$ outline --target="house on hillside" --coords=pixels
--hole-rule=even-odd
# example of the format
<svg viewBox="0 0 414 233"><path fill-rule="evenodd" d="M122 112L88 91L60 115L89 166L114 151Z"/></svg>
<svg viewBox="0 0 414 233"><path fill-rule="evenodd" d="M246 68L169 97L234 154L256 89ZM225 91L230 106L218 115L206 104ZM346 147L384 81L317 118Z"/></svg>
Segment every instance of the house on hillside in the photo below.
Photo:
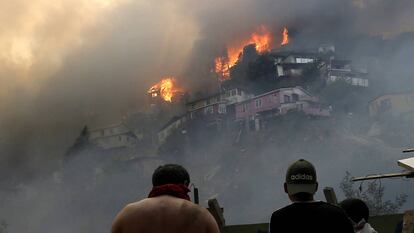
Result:
<svg viewBox="0 0 414 233"><path fill-rule="evenodd" d="M304 70L311 65L319 61L319 54L311 52L302 52L282 51L272 52L271 56L273 57L276 68L277 77L299 76L303 74Z"/></svg>
<svg viewBox="0 0 414 233"><path fill-rule="evenodd" d="M338 60L334 59L329 62L327 69L327 75L326 80L328 85L336 82L340 80L350 85L354 86L363 87L369 87L368 72L362 69L358 70L351 67L351 61L347 60Z"/></svg>
<svg viewBox="0 0 414 233"><path fill-rule="evenodd" d="M369 113L371 117L376 117L376 118L384 116L393 116L409 118L414 118L414 91L409 91L411 92L406 92L396 93L381 95L369 102Z"/></svg>
<svg viewBox="0 0 414 233"><path fill-rule="evenodd" d="M245 125L249 129L254 128L258 131L261 127L261 121L276 116L283 115L291 111L299 111L311 116L327 117L330 116L330 109L326 106L320 103L317 98L312 95L301 87L293 87L289 88L284 88L278 89L258 95L236 104L236 121L238 121Z"/></svg>
<svg viewBox="0 0 414 233"><path fill-rule="evenodd" d="M182 128L187 120L186 114L182 116L176 116L174 117L169 121L159 130L157 135L158 137L158 144L160 145L164 144L168 137L172 135L175 131Z"/></svg>
<svg viewBox="0 0 414 233"><path fill-rule="evenodd" d="M253 96L254 95L249 94L243 90L239 88L230 88L227 90L225 90L220 93L217 93L207 97L198 99L190 102L186 104L187 111L190 120L202 118L206 119L210 118L217 119L217 118L230 117L234 116L235 112L235 104L245 100Z"/></svg>
<svg viewBox="0 0 414 233"><path fill-rule="evenodd" d="M123 123L116 124L104 127L93 129L89 131L89 141L99 147L103 149L126 148L130 148L135 146L137 142L141 139L142 135L137 135Z"/></svg>

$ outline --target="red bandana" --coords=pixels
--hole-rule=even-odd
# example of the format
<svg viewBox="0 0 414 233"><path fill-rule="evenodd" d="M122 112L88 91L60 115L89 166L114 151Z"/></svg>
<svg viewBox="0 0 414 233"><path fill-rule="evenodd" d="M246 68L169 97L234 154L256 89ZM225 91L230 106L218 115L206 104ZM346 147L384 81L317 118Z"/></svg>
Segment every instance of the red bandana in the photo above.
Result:
<svg viewBox="0 0 414 233"><path fill-rule="evenodd" d="M164 184L166 185L154 186L148 196L150 198L159 196L164 195L168 195L184 199L190 201L190 196L186 193L190 192L190 191L187 186L186 186L182 184Z"/></svg>

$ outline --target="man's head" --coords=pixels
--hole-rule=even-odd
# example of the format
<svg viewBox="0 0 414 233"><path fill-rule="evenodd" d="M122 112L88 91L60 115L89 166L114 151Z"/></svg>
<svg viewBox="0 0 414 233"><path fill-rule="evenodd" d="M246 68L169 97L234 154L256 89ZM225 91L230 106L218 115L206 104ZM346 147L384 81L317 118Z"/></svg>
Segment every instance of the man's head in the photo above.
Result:
<svg viewBox="0 0 414 233"><path fill-rule="evenodd" d="M365 202L359 199L354 198L350 198L345 200L340 203L339 204L353 222L354 224L358 224L363 218L366 222L368 222L369 214L369 209Z"/></svg>
<svg viewBox="0 0 414 233"><path fill-rule="evenodd" d="M285 190L288 194L290 198L299 201L308 201L309 199L313 199L313 194L317 191L318 185L317 180L316 171L313 165L309 162L303 159L300 159L289 166L286 174L286 178L284 186Z"/></svg>
<svg viewBox="0 0 414 233"><path fill-rule="evenodd" d="M152 178L152 182L153 186L158 186L168 184L183 184L187 186L188 186L190 182L190 178L188 173L186 169L183 167L179 165L175 164L168 164L160 166L154 171Z"/></svg>

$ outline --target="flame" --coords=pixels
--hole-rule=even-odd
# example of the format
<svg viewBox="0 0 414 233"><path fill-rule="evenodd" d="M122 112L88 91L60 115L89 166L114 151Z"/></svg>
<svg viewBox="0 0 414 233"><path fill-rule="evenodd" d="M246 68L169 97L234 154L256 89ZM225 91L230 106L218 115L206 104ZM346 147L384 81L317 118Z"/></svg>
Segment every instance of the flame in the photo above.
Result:
<svg viewBox="0 0 414 233"><path fill-rule="evenodd" d="M180 89L176 87L176 82L174 77L164 77L161 81L151 87L148 91L148 92L151 96L152 97L156 97L160 95L162 99L168 102L172 102L172 98L174 97L176 93L181 91Z"/></svg>
<svg viewBox="0 0 414 233"><path fill-rule="evenodd" d="M273 41L273 36L269 29L266 26L262 25L254 32L252 32L248 38L233 42L230 46L227 47L227 52L226 56L220 56L215 59L215 71L219 76L221 81L226 80L230 78L230 71L229 73L230 68L234 66L237 62L242 52L244 47L250 44L255 44L256 49L258 53L262 53L268 51L272 49Z"/></svg>
<svg viewBox="0 0 414 233"><path fill-rule="evenodd" d="M281 43L282 47L284 45L287 45L289 42L289 34L288 34L289 32L287 28L288 27L284 27L283 31L282 35L283 33L283 39Z"/></svg>
<svg viewBox="0 0 414 233"><path fill-rule="evenodd" d="M226 57L219 57L215 58L215 71L219 76L221 81L223 81L227 79L229 79L230 75L230 68L228 60Z"/></svg>

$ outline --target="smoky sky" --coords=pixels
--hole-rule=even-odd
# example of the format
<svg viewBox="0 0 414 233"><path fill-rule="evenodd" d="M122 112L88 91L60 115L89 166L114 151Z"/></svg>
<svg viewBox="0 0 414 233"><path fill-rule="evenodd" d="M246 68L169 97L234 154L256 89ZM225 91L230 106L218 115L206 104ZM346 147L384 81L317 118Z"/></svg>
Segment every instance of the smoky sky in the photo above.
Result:
<svg viewBox="0 0 414 233"><path fill-rule="evenodd" d="M379 37L383 40L393 40L401 34L413 31L414 27L412 12L414 3L408 0L389 1L385 0L314 0L305 1L279 0L249 1L245 0L213 1L191 1L187 0L169 1L96 0L56 1L52 3L43 0L29 1L24 0L12 1L3 0L0 4L2 9L0 31L1 52L0 79L0 128L1 164L3 173L18 177L31 177L35 173L55 167L66 149L72 144L83 125L99 126L117 121L124 114L132 109L139 109L149 86L165 75L175 75L194 91L210 78L209 73L214 57L221 54L231 42L249 34L259 25L267 25L275 35L275 42L280 41L282 27L286 26L291 29L293 39L305 44L331 43L362 35ZM391 53L401 61L405 61L405 47L398 47ZM405 79L411 73L409 69L401 74ZM395 61L393 70L399 70L399 63ZM401 44L412 49L412 43ZM388 56L386 50L382 56ZM357 44L350 49L357 49Z"/></svg>
<svg viewBox="0 0 414 233"><path fill-rule="evenodd" d="M0 108L0 184L14 187L22 182L28 183L37 177L48 176L61 166L61 159L67 148L71 146L84 125L95 127L118 122L125 113L142 109L147 89L164 76L173 75L191 92L196 92L212 82L211 69L215 57L223 54L231 43L249 35L260 25L266 25L275 36L275 48L280 43L282 28L289 27L292 41L304 47L313 47L323 43L333 43L350 58L363 60L363 56L369 57L367 64L377 76L377 89L386 92L414 89L412 64L414 20L414 1L410 0L244 0L217 0L205 1L183 0L170 1L130 0L59 0L55 1L39 0L0 0ZM362 171L376 172L374 166L367 168L366 163L376 160L376 150L367 158L348 147L340 161L355 174L362 175ZM329 162L336 160L332 158L320 163L323 181L339 182L342 171L335 170L335 178L329 176ZM274 147L264 149L266 158L255 162L267 164L270 157L278 164L278 171L268 171L273 177L282 173L282 162L272 155ZM53 205L44 208L38 204L28 212L36 216L53 209ZM395 157L383 157L381 167L388 172L395 171L383 164L394 163ZM289 144L290 153L305 154L307 150ZM45 203L52 194L44 195L35 192ZM33 203L25 196L15 203ZM47 190L50 185L41 183L38 187ZM317 161L319 154L314 153L309 157ZM226 212L237 215L237 209ZM285 164L291 161L286 158L281 160ZM388 153L398 154L395 148ZM66 217L59 220L65 223ZM26 208L18 204L17 208ZM273 182L269 175L268 182ZM33 187L26 187L30 192ZM245 171L247 178L250 173ZM237 222L237 216L232 220ZM266 220L261 216L260 221Z"/></svg>

